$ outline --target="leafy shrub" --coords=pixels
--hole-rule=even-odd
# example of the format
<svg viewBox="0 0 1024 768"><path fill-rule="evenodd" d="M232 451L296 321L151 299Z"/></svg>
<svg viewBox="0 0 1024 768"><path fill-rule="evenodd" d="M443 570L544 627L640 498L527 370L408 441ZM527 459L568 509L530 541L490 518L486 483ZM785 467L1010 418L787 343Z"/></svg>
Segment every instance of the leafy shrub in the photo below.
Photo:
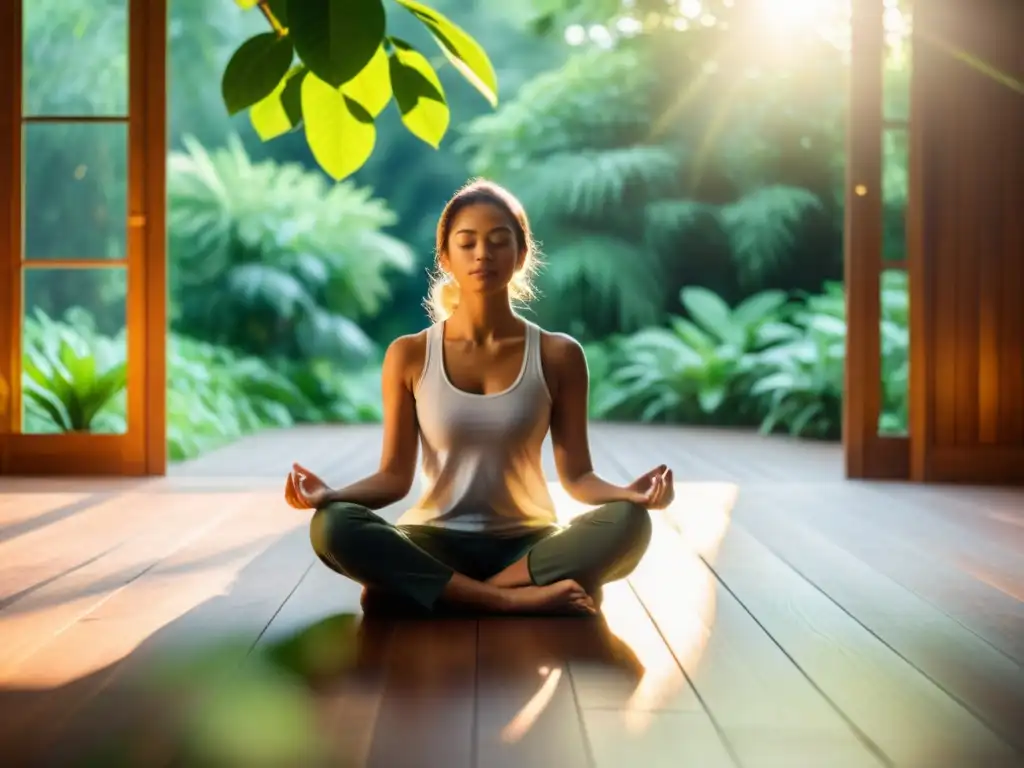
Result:
<svg viewBox="0 0 1024 768"><path fill-rule="evenodd" d="M821 295L808 296L794 305L781 292L762 292L731 309L713 293L701 288L685 288L680 298L691 318L673 317L667 327L651 328L587 348L593 383L591 411L593 417L726 425L759 425L763 432L785 431L796 436L835 439L841 435L846 337L845 294L841 284L829 283ZM905 432L907 424L909 345L907 283L904 273L883 274L881 338L882 404L879 427L881 433Z"/></svg>
<svg viewBox="0 0 1024 768"><path fill-rule="evenodd" d="M376 314L390 294L388 279L392 273L409 273L415 262L409 247L380 230L394 224L394 215L381 200L372 198L370 190L347 182L328 187L323 176L295 164L251 161L237 137L230 137L227 147L210 152L193 140L186 140L187 152L170 155L168 184L173 328L189 336L232 347L262 357L278 356L293 359L326 358L338 364L365 364L377 350L356 321Z"/></svg>
<svg viewBox="0 0 1024 768"><path fill-rule="evenodd" d="M823 296L810 297L805 306L790 319L798 332L796 337L764 350L758 357L758 367L762 375L750 388L749 395L767 406L760 429L764 432L785 429L795 435L828 438L839 437L842 420L842 404L846 331L844 299L841 286L831 285Z"/></svg>
<svg viewBox="0 0 1024 768"><path fill-rule="evenodd" d="M278 371L266 361L172 333L168 339L168 376L167 409L168 450L171 460L192 458L216 446L268 426L286 426L305 421L373 421L379 419L379 371L373 367L351 373L325 364ZM36 433L79 431L123 433L126 427L125 399L125 346L123 336L113 338L96 332L88 312L78 309L68 312L60 322L40 312L26 321L24 376L26 431Z"/></svg>
<svg viewBox="0 0 1024 768"><path fill-rule="evenodd" d="M124 432L126 426L123 407L123 397L127 376L124 333L113 339L97 333L91 316L81 309L67 313L68 323L55 321L39 308L33 315L25 319L24 329L23 382L22 386L26 412L26 429L30 432Z"/></svg>
<svg viewBox="0 0 1024 768"><path fill-rule="evenodd" d="M831 199L832 171L826 160L843 145L832 136L782 159L779 148L819 134L811 126L816 116L800 113L768 141L750 135L767 132L780 113L777 102L787 87L778 80L744 92L744 97L726 100L721 87L706 87L703 65L680 56L672 79L679 87L666 90L658 63L660 41L647 39L621 42L612 48L578 48L560 68L541 74L528 83L495 114L479 117L469 125L459 147L471 155L473 172L501 180L522 198L542 238L546 266L539 279L542 292L558 298L537 307L543 323L589 340L664 323L681 286L697 281L739 298L768 286L814 284L841 267L840 214ZM810 165L824 170L811 180L791 170ZM686 103L685 119L677 115L681 101Z"/></svg>
<svg viewBox="0 0 1024 768"><path fill-rule="evenodd" d="M756 294L732 309L717 295L701 287L688 287L681 292L681 301L692 319L673 317L668 328L649 328L614 342L613 348L618 364L595 388L593 411L600 416L613 416L618 413L636 414L641 421L659 419L697 423L756 424L758 417L747 392L758 361L758 351L775 342L795 335L793 327L777 322L778 314L787 300L785 293L772 291Z"/></svg>

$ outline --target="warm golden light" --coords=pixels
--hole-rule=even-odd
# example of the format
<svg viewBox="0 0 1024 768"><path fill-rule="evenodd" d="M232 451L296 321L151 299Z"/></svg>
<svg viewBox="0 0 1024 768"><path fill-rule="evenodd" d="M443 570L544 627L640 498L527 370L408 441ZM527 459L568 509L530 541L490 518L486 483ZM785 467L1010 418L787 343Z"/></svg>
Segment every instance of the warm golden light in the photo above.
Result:
<svg viewBox="0 0 1024 768"><path fill-rule="evenodd" d="M834 10L836 3L832 0L760 0L760 6L765 18L778 27L790 28L811 26L823 16Z"/></svg>
<svg viewBox="0 0 1024 768"><path fill-rule="evenodd" d="M633 652L643 669L640 681L634 682L623 672L623 684L631 687L623 692L622 716L628 732L641 733L649 727L654 713L685 700L700 707L686 675L696 671L712 633L716 610L716 583L710 568L729 526L732 510L738 498L738 486L725 482L676 483L676 500L668 509L652 513L653 535L647 555L629 579L605 585L602 613L609 630ZM565 524L590 508L569 498L558 483L549 483L560 523ZM647 611L658 614L659 628L654 628Z"/></svg>
<svg viewBox="0 0 1024 768"><path fill-rule="evenodd" d="M547 667L542 667L537 671L545 680L538 690L503 729L501 733L501 740L506 743L514 743L520 740L532 727L549 704L557 688L562 676L562 668L556 668L552 670Z"/></svg>

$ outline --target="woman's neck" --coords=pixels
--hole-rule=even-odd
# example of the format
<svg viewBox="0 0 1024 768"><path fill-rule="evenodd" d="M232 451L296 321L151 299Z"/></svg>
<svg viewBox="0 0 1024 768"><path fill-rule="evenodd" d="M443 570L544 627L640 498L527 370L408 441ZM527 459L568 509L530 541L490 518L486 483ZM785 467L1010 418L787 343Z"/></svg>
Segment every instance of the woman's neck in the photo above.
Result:
<svg viewBox="0 0 1024 768"><path fill-rule="evenodd" d="M507 295L499 294L484 296L470 294L461 296L458 305L446 322L449 338L465 338L481 344L494 339L518 335L523 324L512 309Z"/></svg>

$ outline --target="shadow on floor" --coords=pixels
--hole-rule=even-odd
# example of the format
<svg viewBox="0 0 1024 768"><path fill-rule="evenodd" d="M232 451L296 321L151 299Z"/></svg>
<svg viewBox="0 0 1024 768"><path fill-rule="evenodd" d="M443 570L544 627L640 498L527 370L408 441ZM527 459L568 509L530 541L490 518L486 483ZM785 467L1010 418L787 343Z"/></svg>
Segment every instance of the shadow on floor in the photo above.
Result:
<svg viewBox="0 0 1024 768"><path fill-rule="evenodd" d="M291 589L268 578L295 547L282 536L241 568L228 591L203 601L152 633L126 657L69 683L45 689L0 689L0 750L11 765L116 766L203 765L236 766L345 764L350 743L337 735L339 723L357 723L371 743L362 754L374 754L373 741L398 738L394 732L375 733L376 720L369 711L386 699L403 701L403 707L465 706L484 678L489 691L522 692L523 706L540 682L536 670L555 665L565 668L576 662L616 669L616 676L638 684L644 671L636 656L597 619L484 618L423 620L370 618L330 610L338 601L325 599L322 618L272 641L253 646L278 608L266 596L270 591L285 597ZM132 631L121 615L109 621L102 616L92 619L100 633L82 632L102 645L104 632ZM481 627L486 635L501 637L499 654L492 645L484 671L478 670ZM82 658L90 658L90 647L81 647Z"/></svg>

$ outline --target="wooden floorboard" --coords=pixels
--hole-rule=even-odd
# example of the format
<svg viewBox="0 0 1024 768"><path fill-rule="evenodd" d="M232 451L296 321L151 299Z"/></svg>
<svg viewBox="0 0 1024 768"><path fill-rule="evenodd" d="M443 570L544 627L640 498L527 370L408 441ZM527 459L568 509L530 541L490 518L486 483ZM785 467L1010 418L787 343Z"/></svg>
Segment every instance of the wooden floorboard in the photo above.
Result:
<svg viewBox="0 0 1024 768"><path fill-rule="evenodd" d="M882 644L944 693L949 716L958 713L959 730L953 722L936 714L928 720L936 726L946 722L945 737L940 733L935 736L935 744L955 740L962 748L1002 754L992 737L977 729L978 721L1019 749L1024 749L1019 723L1024 709L1024 669L946 613L812 529L801 525L792 510L818 496L790 488L760 490L755 510L742 510L733 532L744 545L772 549L821 594L856 620L862 627ZM913 707L918 714L929 710L920 703ZM788 515L773 511L786 503ZM932 574L941 575L941 566L935 565ZM905 694L912 687L906 684L900 688Z"/></svg>
<svg viewBox="0 0 1024 768"><path fill-rule="evenodd" d="M168 477L140 481L0 478L0 748L8 765L76 765L89 754L110 765L352 765L387 768L698 766L705 768L909 766L915 768L1024 765L1024 567L1024 497L1019 490L846 483L838 446L718 430L598 424L592 432L597 467L612 480L624 481L663 460L674 466L679 492L674 508L656 515L652 548L631 579L608 586L602 616L594 620L496 618L402 622L361 617L358 587L318 562L308 544L307 520L280 500L285 474L296 460L340 484L373 471L382 441L378 426L314 427L263 432L171 469ZM561 510L579 511L552 484ZM382 512L394 521L409 502ZM555 479L549 444L544 469ZM263 722L255 737L240 730Z"/></svg>

